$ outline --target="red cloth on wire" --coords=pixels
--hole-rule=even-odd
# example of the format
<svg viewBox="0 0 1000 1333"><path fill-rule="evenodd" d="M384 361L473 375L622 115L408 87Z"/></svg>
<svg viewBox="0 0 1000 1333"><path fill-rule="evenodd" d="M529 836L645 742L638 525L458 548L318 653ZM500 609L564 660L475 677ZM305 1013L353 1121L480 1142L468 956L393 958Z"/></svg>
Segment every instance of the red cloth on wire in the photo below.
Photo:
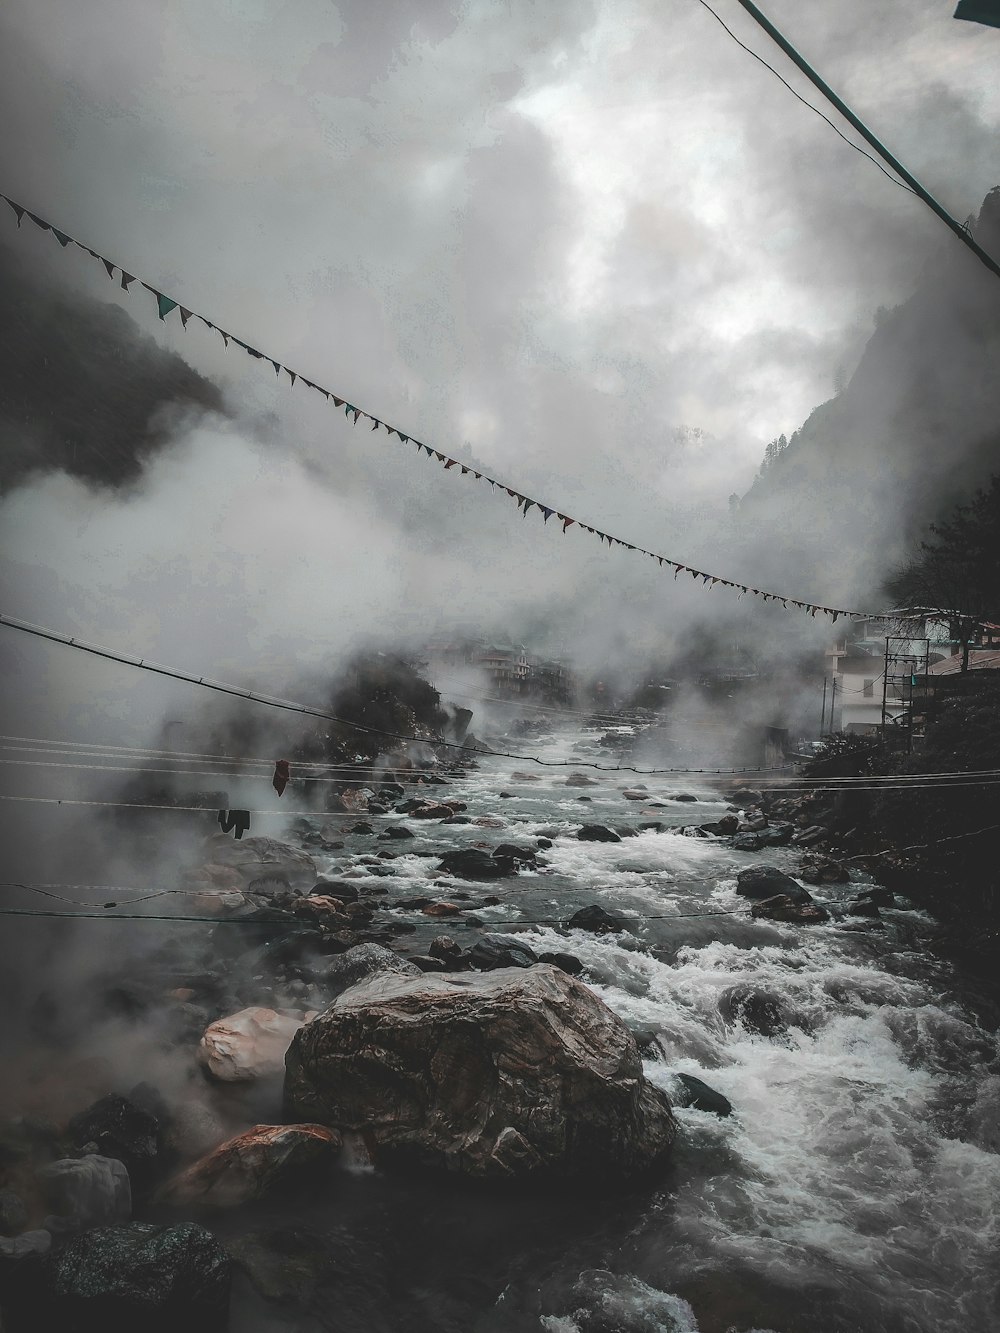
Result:
<svg viewBox="0 0 1000 1333"><path fill-rule="evenodd" d="M272 785L279 797L281 796L290 778L289 760L278 760L275 764L275 769L272 781Z"/></svg>

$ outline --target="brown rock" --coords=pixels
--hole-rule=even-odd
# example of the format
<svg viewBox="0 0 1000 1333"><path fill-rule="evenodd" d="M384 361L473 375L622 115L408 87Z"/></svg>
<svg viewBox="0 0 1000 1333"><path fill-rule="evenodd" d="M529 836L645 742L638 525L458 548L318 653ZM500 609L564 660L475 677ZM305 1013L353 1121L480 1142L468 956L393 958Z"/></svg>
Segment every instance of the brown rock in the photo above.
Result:
<svg viewBox="0 0 1000 1333"><path fill-rule="evenodd" d="M429 904L421 909L423 914L434 917L452 916L461 912L462 908L458 905L454 903L443 901L437 901Z"/></svg>
<svg viewBox="0 0 1000 1333"><path fill-rule="evenodd" d="M628 1029L589 988L552 965L478 973L430 973L415 977L380 974L345 991L323 1014L296 1034L286 1057L286 1106L291 1114L364 1135L376 1161L435 1167L477 1177L551 1176L615 1181L644 1172L664 1157L673 1142L675 1126L667 1097L644 1079L638 1046Z"/></svg>
<svg viewBox="0 0 1000 1333"><path fill-rule="evenodd" d="M788 895L780 894L755 902L751 909L751 917L760 918L793 924L818 924L829 920L826 910L814 902L797 901Z"/></svg>
<svg viewBox="0 0 1000 1333"><path fill-rule="evenodd" d="M178 1206L231 1207L264 1198L300 1180L305 1175L330 1162L342 1149L342 1139L336 1132L317 1124L259 1125L223 1143L166 1184L161 1196L164 1201Z"/></svg>

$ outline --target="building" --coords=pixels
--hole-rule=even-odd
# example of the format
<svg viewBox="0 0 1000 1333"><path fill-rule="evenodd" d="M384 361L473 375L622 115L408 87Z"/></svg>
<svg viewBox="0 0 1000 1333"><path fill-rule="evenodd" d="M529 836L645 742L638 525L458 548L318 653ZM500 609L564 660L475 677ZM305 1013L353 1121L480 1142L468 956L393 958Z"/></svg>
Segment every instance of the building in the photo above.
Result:
<svg viewBox="0 0 1000 1333"><path fill-rule="evenodd" d="M473 653L472 664L486 672L499 694L524 693L532 672L524 645L488 644L480 647Z"/></svg>

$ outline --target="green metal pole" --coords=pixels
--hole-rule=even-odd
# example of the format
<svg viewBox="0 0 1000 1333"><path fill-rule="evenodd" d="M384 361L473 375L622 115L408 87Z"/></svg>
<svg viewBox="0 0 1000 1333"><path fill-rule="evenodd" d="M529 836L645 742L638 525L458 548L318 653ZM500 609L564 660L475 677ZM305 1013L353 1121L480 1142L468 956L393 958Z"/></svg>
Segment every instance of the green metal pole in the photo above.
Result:
<svg viewBox="0 0 1000 1333"><path fill-rule="evenodd" d="M874 134L832 89L751 0L739 0L740 4L842 115L909 186L925 204L930 207L993 274L1000 278L1000 264L981 248L965 227L950 215L947 211L881 142Z"/></svg>

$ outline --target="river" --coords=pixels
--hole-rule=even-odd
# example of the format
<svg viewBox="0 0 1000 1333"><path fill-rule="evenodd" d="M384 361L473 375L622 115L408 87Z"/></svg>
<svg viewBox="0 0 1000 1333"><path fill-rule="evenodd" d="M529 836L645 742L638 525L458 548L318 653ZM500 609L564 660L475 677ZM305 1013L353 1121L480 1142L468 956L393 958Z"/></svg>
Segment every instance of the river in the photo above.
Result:
<svg viewBox="0 0 1000 1333"><path fill-rule="evenodd" d="M467 802L469 816L502 818L505 830L410 821L418 839L391 863L390 897L444 896L423 853L471 843L523 842L558 831L540 869L488 887L502 902L474 913L490 929L524 929L536 950L568 950L584 960L587 982L646 1042L645 1074L668 1091L677 1072L695 1075L730 1099L731 1117L679 1108L680 1133L667 1177L611 1199L584 1188L571 1197L490 1195L449 1185L388 1181L364 1171L351 1175L337 1204L284 1221L346 1247L347 1296L334 1280L315 1288L310 1319L275 1322L248 1296L241 1328L416 1329L567 1333L801 1333L979 1333L998 1328L998 1212L1000 1208L1000 1071L997 1036L960 979L924 946L933 923L904 900L882 913L882 926L850 917L810 928L753 921L734 889L738 870L765 860L794 874L799 854L789 847L755 855L670 830L719 817L725 807L716 789L647 776L648 803L623 800L624 777L591 772L599 786L566 786L566 769L535 769L536 782L511 777L524 763L490 758L451 784L447 796ZM766 1037L722 1017L720 996L747 984L780 997L786 1025ZM543 758L577 761L598 757L592 734L562 731L532 739L530 749ZM628 930L605 937L551 925L594 901L628 919ZM581 822L634 825L656 819L663 827L617 843L581 842L571 835ZM415 951L442 928L466 943L462 927L403 912L418 931L407 941ZM834 909L858 892L855 883L811 891ZM372 848L350 839L331 871ZM697 804L670 800L681 791L698 796Z"/></svg>

